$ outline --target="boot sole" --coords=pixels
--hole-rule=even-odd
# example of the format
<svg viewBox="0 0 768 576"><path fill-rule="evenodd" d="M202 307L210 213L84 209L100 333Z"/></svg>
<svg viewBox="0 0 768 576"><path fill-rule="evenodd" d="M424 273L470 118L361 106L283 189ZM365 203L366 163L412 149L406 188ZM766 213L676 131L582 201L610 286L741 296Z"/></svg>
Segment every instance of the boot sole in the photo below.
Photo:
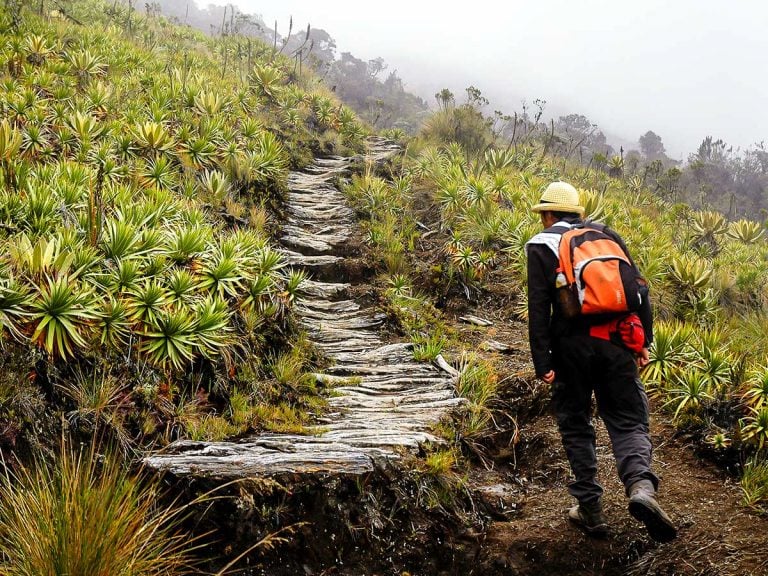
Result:
<svg viewBox="0 0 768 576"><path fill-rule="evenodd" d="M677 537L677 530L673 524L664 517L664 513L661 509L643 501L637 500L631 500L628 507L630 514L636 519L644 523L648 532L650 537L655 541L662 543L670 542Z"/></svg>

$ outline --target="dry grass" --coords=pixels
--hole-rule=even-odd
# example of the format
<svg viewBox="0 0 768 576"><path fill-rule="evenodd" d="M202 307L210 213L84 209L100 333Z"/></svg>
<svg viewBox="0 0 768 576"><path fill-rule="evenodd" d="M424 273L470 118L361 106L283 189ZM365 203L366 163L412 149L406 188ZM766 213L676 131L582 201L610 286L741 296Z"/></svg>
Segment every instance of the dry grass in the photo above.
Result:
<svg viewBox="0 0 768 576"><path fill-rule="evenodd" d="M186 508L172 505L167 507L157 505L161 500L158 484L128 472L117 458L109 455L102 457L92 447L79 451L64 443L59 457L52 464L39 459L31 466L21 468L16 474L4 476L0 485L0 576L51 576L63 574L79 575L171 575L195 573L191 554L197 544L179 530Z"/></svg>

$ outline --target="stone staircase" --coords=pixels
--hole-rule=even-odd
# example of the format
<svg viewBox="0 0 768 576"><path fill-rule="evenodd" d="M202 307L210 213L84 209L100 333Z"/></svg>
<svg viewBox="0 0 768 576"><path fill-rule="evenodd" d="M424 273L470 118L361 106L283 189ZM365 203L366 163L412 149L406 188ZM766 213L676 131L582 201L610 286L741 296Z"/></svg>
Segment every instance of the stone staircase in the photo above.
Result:
<svg viewBox="0 0 768 576"><path fill-rule="evenodd" d="M180 441L145 459L147 467L171 472L176 475L200 475L219 478L236 478L293 474L360 474L373 470L378 459L397 460L404 450L415 450L424 442L441 442L428 430L448 411L462 401L454 395L455 372L413 360L411 343L384 344L379 333L382 317L346 296L351 284L310 279L303 286L305 295L294 309L310 340L332 360L332 366L316 376L318 381L333 387L335 393L329 400L331 411L313 426L308 435L282 434L259 434L234 442L204 442ZM346 173L354 159L335 157L318 160L304 171L291 173L288 179L287 218L280 241L291 266L308 270L312 278L327 277L343 267L344 247L355 226L354 215L342 193L333 184L335 178ZM365 158L369 162L381 162L399 153L399 147L383 139L371 139Z"/></svg>

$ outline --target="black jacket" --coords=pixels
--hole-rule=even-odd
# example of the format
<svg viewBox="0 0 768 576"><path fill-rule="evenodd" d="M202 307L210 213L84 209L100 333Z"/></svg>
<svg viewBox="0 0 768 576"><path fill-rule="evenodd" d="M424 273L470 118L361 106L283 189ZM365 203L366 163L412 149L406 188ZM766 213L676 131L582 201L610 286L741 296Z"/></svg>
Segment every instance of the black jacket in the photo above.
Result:
<svg viewBox="0 0 768 576"><path fill-rule="evenodd" d="M590 326L610 320L604 316L583 316L569 321L563 317L557 304L555 281L559 260L551 248L544 244L536 243L536 236L526 246L527 256L529 341L536 374L539 378L555 368L552 357L554 343L558 337L567 335L573 331L588 331ZM646 347L651 344L653 338L652 325L652 312L649 298L645 298L638 313L645 332ZM616 232L606 227L603 231L616 241L629 257L629 253L623 241ZM568 228L558 227L557 224L545 230L541 234L560 234ZM578 219L569 220L571 224L583 223ZM630 261L636 267L630 256Z"/></svg>

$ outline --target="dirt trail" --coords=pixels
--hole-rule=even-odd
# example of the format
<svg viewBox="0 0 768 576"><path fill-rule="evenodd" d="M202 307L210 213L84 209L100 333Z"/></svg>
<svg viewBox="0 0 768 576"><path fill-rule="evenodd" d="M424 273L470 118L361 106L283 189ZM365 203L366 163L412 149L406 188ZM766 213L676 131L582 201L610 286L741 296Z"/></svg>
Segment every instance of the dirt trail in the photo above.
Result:
<svg viewBox="0 0 768 576"><path fill-rule="evenodd" d="M738 482L712 464L697 457L692 446L671 426L666 415L655 409L650 422L654 446L654 468L661 480L660 501L679 527L679 538L670 544L657 544L649 539L642 525L628 514L623 488L618 479L608 437L602 422L597 421L599 480L605 489L604 503L612 531L610 537L602 540L587 537L565 520L565 510L574 503L565 489L570 472L553 417L547 407L548 395L543 386L530 393L538 397L537 403L543 410L534 410L520 420L519 442L515 450L516 467L508 457L497 462L496 473L505 477L512 490L505 495L506 505L516 510L505 520L491 523L479 548L477 573L515 575L679 575L768 575L768 518L752 514L740 505L741 495ZM523 323L509 320L509 314L491 305L472 310L477 316L494 319L494 326L484 329L475 327L463 329L464 341L478 345L490 337L513 345L513 355L495 355L503 374L531 376L532 369L527 356L526 327ZM527 391L512 387L510 400L516 404Z"/></svg>

